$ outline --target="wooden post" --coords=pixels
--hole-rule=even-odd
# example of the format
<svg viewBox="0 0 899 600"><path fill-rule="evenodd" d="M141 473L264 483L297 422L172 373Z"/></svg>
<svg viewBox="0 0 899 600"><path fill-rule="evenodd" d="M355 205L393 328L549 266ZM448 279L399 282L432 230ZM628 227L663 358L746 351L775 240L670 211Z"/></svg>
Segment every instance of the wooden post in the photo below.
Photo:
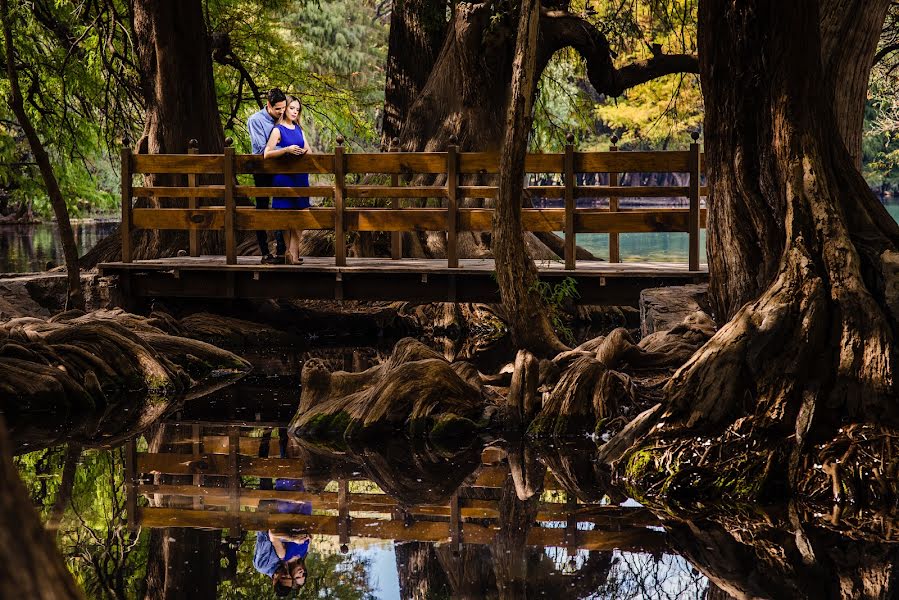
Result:
<svg viewBox="0 0 899 600"><path fill-rule="evenodd" d="M131 212L132 206L132 152L130 148L130 140L127 136L123 138L123 147L121 151L121 205L122 213L120 229L122 249L122 262L128 263L132 262L131 234L132 222Z"/></svg>
<svg viewBox="0 0 899 600"><path fill-rule="evenodd" d="M191 425L192 451L193 456L200 456L203 452L203 447L202 430L201 426L197 424ZM192 484L198 488L202 486L204 482L204 476L199 473L194 473ZM202 496L195 496L193 502L193 509L202 510L204 502Z"/></svg>
<svg viewBox="0 0 899 600"><path fill-rule="evenodd" d="M620 263L620 255L619 234L616 232L609 232L609 261L612 263ZM619 199L616 197L609 197L609 210L616 213L619 209ZM610 172L609 175L609 183L610 187L615 187L619 185L619 174ZM610 150L612 152L618 152L617 142L619 137L613 135L611 139L612 143Z"/></svg>
<svg viewBox="0 0 899 600"><path fill-rule="evenodd" d="M199 257L199 230L192 228L189 232L189 256L194 257ZM195 138L189 141L188 155L196 155L199 153L198 142ZM192 173L187 175L188 183L188 187L197 187L197 175ZM194 210L198 208L198 197L190 197L188 200L188 208Z"/></svg>
<svg viewBox="0 0 899 600"><path fill-rule="evenodd" d="M334 196L335 218L335 237L334 241L335 251L335 262L336 266L346 266L346 253L344 223L345 185L345 179L344 138L338 135L334 156L334 169L335 181Z"/></svg>
<svg viewBox="0 0 899 600"><path fill-rule="evenodd" d="M136 470L137 456L135 440L132 438L125 442L125 472L126 494L126 515L128 526L131 531L135 531L138 529L137 516L137 492L136 488L137 484Z"/></svg>
<svg viewBox="0 0 899 600"><path fill-rule="evenodd" d="M235 155L234 148L229 146L224 149L224 165L223 165L225 210L224 217L224 229L226 256L226 264L237 264L236 253L235 209L236 210L234 193L235 181L234 175L235 165Z"/></svg>
<svg viewBox="0 0 899 600"><path fill-rule="evenodd" d="M339 543L343 545L349 543L350 539L349 491L348 486L348 481L341 478L338 482L338 531Z"/></svg>
<svg viewBox="0 0 899 600"><path fill-rule="evenodd" d="M240 502L241 482L240 467L239 462L240 458L239 453L240 429L234 425L228 428L229 471L230 495L231 528L228 535L232 538L240 538Z"/></svg>
<svg viewBox="0 0 899 600"><path fill-rule="evenodd" d="M398 260L402 258L402 231L393 231L391 234L391 259ZM396 136L392 141L390 152L398 152L400 139ZM391 209L401 209L400 199L395 197L391 199ZM392 174L390 186L395 187L399 185L399 174Z"/></svg>
<svg viewBox="0 0 899 600"><path fill-rule="evenodd" d="M451 496L450 503L450 519L449 528L451 543L451 550L456 551L461 550L462 543L462 528L461 505L458 490Z"/></svg>
<svg viewBox="0 0 899 600"><path fill-rule="evenodd" d="M447 259L449 268L459 268L457 243L458 231L458 149L456 137L450 136L450 145L447 150L447 179L446 183L447 187Z"/></svg>
<svg viewBox="0 0 899 600"><path fill-rule="evenodd" d="M578 539L577 518L576 514L577 506L577 501L576 496L566 491L566 509L567 509L565 533L564 535L565 543L569 556L575 556L578 546Z"/></svg>
<svg viewBox="0 0 899 600"><path fill-rule="evenodd" d="M700 197L701 175L701 153L698 141L699 133L695 131L691 133L693 141L690 145L689 167L690 171L689 188L689 209L688 224L689 246L689 271L699 271L700 259Z"/></svg>
<svg viewBox="0 0 899 600"><path fill-rule="evenodd" d="M574 136L570 133L566 135L567 143L565 149L563 164L565 214L564 225L564 257L566 270L574 270L576 266L576 240L574 222L575 224L575 210L576 206L574 194L575 181L574 176L574 151L573 146Z"/></svg>

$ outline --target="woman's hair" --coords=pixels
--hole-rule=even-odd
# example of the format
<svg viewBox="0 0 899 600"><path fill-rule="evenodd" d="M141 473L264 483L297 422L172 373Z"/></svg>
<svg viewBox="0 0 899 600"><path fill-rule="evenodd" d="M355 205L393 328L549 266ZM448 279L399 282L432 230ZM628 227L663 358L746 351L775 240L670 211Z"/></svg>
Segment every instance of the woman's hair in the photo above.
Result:
<svg viewBox="0 0 899 600"><path fill-rule="evenodd" d="M277 597L285 597L290 594L293 588L280 583L280 576L290 576L287 566L284 562L281 562L276 569L272 576L274 587L274 591Z"/></svg>
<svg viewBox="0 0 899 600"><path fill-rule="evenodd" d="M286 108L290 106L291 103L296 102L299 104L298 121L299 117L302 113L303 106L301 101L297 97L290 95L286 95L286 107L284 112L280 120L287 122L288 116ZM296 124L295 122L291 124Z"/></svg>

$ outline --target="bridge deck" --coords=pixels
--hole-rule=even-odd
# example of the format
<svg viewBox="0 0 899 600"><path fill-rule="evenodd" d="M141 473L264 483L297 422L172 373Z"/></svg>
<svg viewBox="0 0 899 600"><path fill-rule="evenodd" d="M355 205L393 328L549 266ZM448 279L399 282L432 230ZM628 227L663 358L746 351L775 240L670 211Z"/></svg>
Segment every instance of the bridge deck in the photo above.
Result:
<svg viewBox="0 0 899 600"><path fill-rule="evenodd" d="M100 264L100 272L105 275L119 275L130 294L140 297L248 298L289 298L304 299L498 302L499 298L492 259L459 259L459 268L449 268L445 259L348 258L346 266L336 266L334 257L306 257L302 265L261 265L258 257L237 257L237 264L227 264L224 256L199 256ZM581 304L636 304L641 290L646 288L704 282L708 277L707 265L701 264L699 270L691 271L685 263L657 262L636 262L616 263L580 260L576 270L566 270L562 261L537 261L540 278L553 284L569 276L576 281Z"/></svg>

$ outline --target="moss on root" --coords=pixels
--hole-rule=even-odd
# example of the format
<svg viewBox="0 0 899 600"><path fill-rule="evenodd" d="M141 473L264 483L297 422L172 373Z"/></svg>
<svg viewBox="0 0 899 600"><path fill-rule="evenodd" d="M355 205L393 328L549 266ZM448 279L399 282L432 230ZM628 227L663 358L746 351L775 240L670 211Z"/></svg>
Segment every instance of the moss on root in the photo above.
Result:
<svg viewBox="0 0 899 600"><path fill-rule="evenodd" d="M696 449L706 448L695 442L691 444L683 444L676 450L665 444L645 446L632 451L623 458L622 479L628 494L641 503L665 509L689 510L723 501L734 503L752 503L760 498L769 482L770 469L773 456L768 452L759 451L736 453L719 462L703 462Z"/></svg>
<svg viewBox="0 0 899 600"><path fill-rule="evenodd" d="M477 432L478 428L477 424L470 419L451 413L447 413L430 420L432 422L428 435L429 439L433 440L458 439L465 439L469 438Z"/></svg>
<svg viewBox="0 0 899 600"><path fill-rule="evenodd" d="M312 438L324 438L333 439L338 438L342 439L350 425L351 421L349 414L343 411L332 413L321 413L312 418L308 423L303 426L302 431L305 436Z"/></svg>

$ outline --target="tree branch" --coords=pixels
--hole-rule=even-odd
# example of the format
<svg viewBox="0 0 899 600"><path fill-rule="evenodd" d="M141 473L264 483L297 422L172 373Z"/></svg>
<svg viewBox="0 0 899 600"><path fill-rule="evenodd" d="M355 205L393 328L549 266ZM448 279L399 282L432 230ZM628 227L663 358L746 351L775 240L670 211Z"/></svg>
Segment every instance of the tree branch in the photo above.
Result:
<svg viewBox="0 0 899 600"><path fill-rule="evenodd" d="M604 34L589 22L569 12L560 10L545 10L541 19L540 67L544 67L556 51L568 47L574 48L586 61L588 79L597 93L617 97L630 88L667 74L683 72L698 73L698 59L695 55L677 54L663 54L660 45L653 45L651 49L653 56L648 59L633 62L619 69L614 67L612 60L614 55Z"/></svg>

